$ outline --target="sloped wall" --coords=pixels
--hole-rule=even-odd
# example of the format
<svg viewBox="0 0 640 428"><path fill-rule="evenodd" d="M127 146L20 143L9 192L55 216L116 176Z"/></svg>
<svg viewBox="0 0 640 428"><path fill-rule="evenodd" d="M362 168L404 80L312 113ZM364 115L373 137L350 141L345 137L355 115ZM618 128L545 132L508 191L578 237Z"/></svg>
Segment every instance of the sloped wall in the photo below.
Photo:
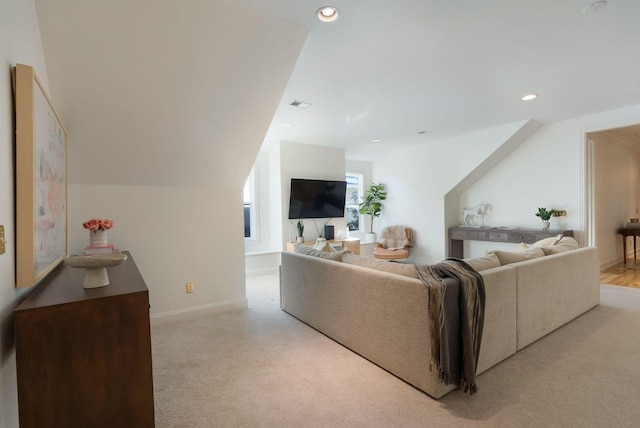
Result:
<svg viewBox="0 0 640 428"><path fill-rule="evenodd" d="M51 2L37 1L52 91L69 134L69 226L71 251L80 251L88 241L82 222L93 217L107 217L116 221L109 238L117 247L131 251L149 287L152 317L203 309L220 310L245 306L242 190L306 37L305 30L224 0L179 2L164 0L152 4L119 0L111 2L90 1L81 7L73 0ZM196 292L186 295L184 283L193 281ZM60 15L68 25L59 25Z"/></svg>
<svg viewBox="0 0 640 428"><path fill-rule="evenodd" d="M640 122L640 105L624 108L547 124L498 165L476 182L460 199L460 207L473 206L481 202L489 202L492 206L492 212L487 225L496 226L541 227L539 218L534 215L538 207L556 208L568 211L566 217L552 217L551 228L573 228L576 237L584 246L589 244L588 232L591 220L588 214L588 205L593 195L588 195L586 133ZM482 255L486 249L513 249L515 245L480 242L467 242L465 246L465 255L470 257ZM609 248L616 239L622 253L619 238L609 226L610 237L606 240L599 239L593 244L606 246L601 250L600 258L616 249ZM590 202L600 207L601 202L597 198ZM619 224L623 219L616 218Z"/></svg>
<svg viewBox="0 0 640 428"><path fill-rule="evenodd" d="M459 183L528 122L519 122L450 139L392 153L384 158L376 161L373 167L373 182L383 182L388 190L388 195L380 221L376 226L376 231L388 224L403 224L415 229L415 247L411 252L410 261L422 263L434 263L444 258L446 251L446 227L445 196Z"/></svg>

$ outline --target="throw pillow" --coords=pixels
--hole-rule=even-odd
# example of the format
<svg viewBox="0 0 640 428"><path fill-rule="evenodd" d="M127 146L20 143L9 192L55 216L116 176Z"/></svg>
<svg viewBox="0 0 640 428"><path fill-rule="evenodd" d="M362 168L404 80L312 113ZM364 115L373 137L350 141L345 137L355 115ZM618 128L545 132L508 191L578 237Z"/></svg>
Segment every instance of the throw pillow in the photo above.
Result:
<svg viewBox="0 0 640 428"><path fill-rule="evenodd" d="M515 250L515 252L520 253L521 253L527 250L529 247L528 245L522 242L521 242Z"/></svg>
<svg viewBox="0 0 640 428"><path fill-rule="evenodd" d="M485 256L476 258L464 259L464 261L477 271L481 271L489 269L500 266L500 261L495 254L490 254Z"/></svg>
<svg viewBox="0 0 640 428"><path fill-rule="evenodd" d="M335 248L334 248L330 245L328 241L319 241L313 248L319 251L330 252L336 252Z"/></svg>
<svg viewBox="0 0 640 428"><path fill-rule="evenodd" d="M546 256L542 248L531 248L521 253L502 251L497 250L493 252L498 258L500 262L500 265L504 265L528 260Z"/></svg>
<svg viewBox="0 0 640 428"><path fill-rule="evenodd" d="M342 257L344 253L349 252L349 249L343 249L345 250L331 252L319 251L312 247L300 244L294 246L294 252L300 254L336 261L342 261Z"/></svg>
<svg viewBox="0 0 640 428"><path fill-rule="evenodd" d="M342 260L343 262L363 267L396 274L418 279L418 276L416 270L415 265L411 264L379 260L371 257L352 255L354 254L346 254Z"/></svg>
<svg viewBox="0 0 640 428"><path fill-rule="evenodd" d="M561 238L556 245L559 245L568 247L572 249L576 249L580 248L580 247L579 243L572 237L567 237L569 236Z"/></svg>
<svg viewBox="0 0 640 428"><path fill-rule="evenodd" d="M538 241L533 244L532 243L532 247L539 247L539 248L552 246L559 242L561 240L563 236L562 234L558 234L557 236L549 237Z"/></svg>
<svg viewBox="0 0 640 428"><path fill-rule="evenodd" d="M541 248L544 251L545 255L551 255L573 250L571 247L563 245L553 245L555 246Z"/></svg>
<svg viewBox="0 0 640 428"><path fill-rule="evenodd" d="M579 243L572 237L564 237L554 245L550 247L543 248L546 255L550 255L572 250L580 248Z"/></svg>

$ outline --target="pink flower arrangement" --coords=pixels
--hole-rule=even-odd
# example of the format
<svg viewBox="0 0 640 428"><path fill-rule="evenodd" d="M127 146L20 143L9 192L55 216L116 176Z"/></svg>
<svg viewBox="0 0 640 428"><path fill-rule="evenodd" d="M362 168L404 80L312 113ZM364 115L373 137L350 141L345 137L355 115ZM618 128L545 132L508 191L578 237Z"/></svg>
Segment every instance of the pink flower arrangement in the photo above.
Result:
<svg viewBox="0 0 640 428"><path fill-rule="evenodd" d="M83 223L84 228L92 231L101 230L107 230L113 228L113 221L108 219L94 218Z"/></svg>

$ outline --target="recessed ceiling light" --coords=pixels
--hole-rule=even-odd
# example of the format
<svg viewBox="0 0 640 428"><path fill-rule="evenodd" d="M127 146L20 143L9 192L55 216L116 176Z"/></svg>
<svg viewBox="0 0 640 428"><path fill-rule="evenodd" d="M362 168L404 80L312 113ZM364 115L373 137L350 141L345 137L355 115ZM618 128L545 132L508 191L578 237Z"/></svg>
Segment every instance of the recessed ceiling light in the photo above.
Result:
<svg viewBox="0 0 640 428"><path fill-rule="evenodd" d="M381 139L377 138L375 139L371 139L373 140L371 141L376 143L381 141Z"/></svg>
<svg viewBox="0 0 640 428"><path fill-rule="evenodd" d="M537 98L538 95L536 94L528 94L522 97L523 102L524 101L529 101L534 99Z"/></svg>
<svg viewBox="0 0 640 428"><path fill-rule="evenodd" d="M292 124L290 123L283 123L282 126L285 127L292 127Z"/></svg>
<svg viewBox="0 0 640 428"><path fill-rule="evenodd" d="M583 8L583 13L593 13L607 5L607 1L601 0L600 1L596 1L588 5Z"/></svg>
<svg viewBox="0 0 640 428"><path fill-rule="evenodd" d="M335 22L338 18L338 11L335 7L331 6L325 6L317 10L316 14L319 20L326 23Z"/></svg>

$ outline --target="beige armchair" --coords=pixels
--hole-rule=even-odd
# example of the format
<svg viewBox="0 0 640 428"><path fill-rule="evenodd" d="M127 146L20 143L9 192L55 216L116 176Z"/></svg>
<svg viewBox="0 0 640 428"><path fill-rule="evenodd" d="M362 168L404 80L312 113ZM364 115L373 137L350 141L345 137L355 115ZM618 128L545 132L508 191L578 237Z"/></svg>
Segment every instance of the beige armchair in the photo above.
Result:
<svg viewBox="0 0 640 428"><path fill-rule="evenodd" d="M412 238L412 229L407 227L398 225L394 226L387 226L382 229L379 240L376 244L373 254L376 258L384 260L398 260L407 258L409 255L409 248L413 247Z"/></svg>

